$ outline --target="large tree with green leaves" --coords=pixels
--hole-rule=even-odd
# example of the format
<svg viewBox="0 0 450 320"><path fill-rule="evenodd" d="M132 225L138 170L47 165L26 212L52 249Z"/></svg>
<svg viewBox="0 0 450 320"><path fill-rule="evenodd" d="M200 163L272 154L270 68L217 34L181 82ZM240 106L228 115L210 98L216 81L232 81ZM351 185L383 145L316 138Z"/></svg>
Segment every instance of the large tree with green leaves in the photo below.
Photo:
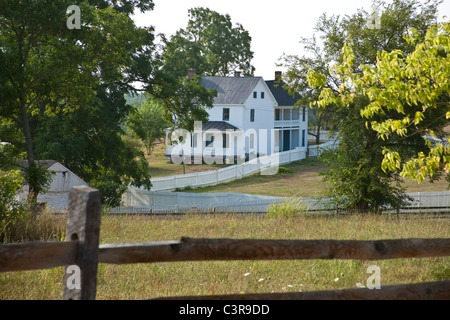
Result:
<svg viewBox="0 0 450 320"><path fill-rule="evenodd" d="M333 71L342 81L337 95L322 87L322 94L317 103L322 106L332 103L345 107L351 105L357 99L364 97L369 101L359 113L366 121L366 126L375 131L383 149L382 168L385 172L392 170L400 170L403 177L409 177L420 182L427 178L431 179L443 172L450 175L450 134L443 130L450 122L450 23L446 22L429 26L424 41L415 29L411 29L409 34L405 34L405 40L415 45L415 50L409 54L399 50L378 52L376 65L360 64L361 74L352 72L354 65L354 46L351 42L343 47L344 59L342 64L334 67ZM429 146L428 153L422 152L415 153L405 158L397 148L396 139L410 141L414 136ZM310 73L311 83L319 84L321 75Z"/></svg>
<svg viewBox="0 0 450 320"><path fill-rule="evenodd" d="M226 14L223 15L207 8L200 8L193 8L189 10L189 19L187 27L179 30L169 39L165 39L164 57L170 67L175 69L184 68L181 72L185 72L189 69L194 69L200 74L214 76L227 76L233 74L234 71L241 71L245 75L253 75L255 68L250 64L254 54L251 50L251 38L248 31L239 23L233 25L230 15ZM179 63L184 60L182 64Z"/></svg>
<svg viewBox="0 0 450 320"><path fill-rule="evenodd" d="M192 129L194 121L207 121L207 113L205 108L211 107L216 92L205 88L199 84L201 77L206 75L215 76L227 76L238 70L245 75L253 75L255 69L251 64L253 53L250 48L251 37L241 24L233 25L230 15L223 15L206 8L194 8L189 10L189 21L187 27L179 30L169 39L162 35L162 48L159 54L158 77L161 81L156 83L149 92L153 96L160 99L167 109L173 114L174 126ZM187 76L190 70L195 70L195 74L188 79Z"/></svg>
<svg viewBox="0 0 450 320"><path fill-rule="evenodd" d="M138 187L150 187L151 185L147 161L143 152L138 148L128 145L123 138L125 134L125 126L128 116L133 113L133 107L126 103L122 91L113 92L99 89L97 93L98 103L93 103L80 107L69 113L49 116L44 114L40 114L32 117L31 124L36 156L41 159L53 159L59 161L82 178L91 186L101 191L102 201L105 205L116 206L120 204L122 195L131 184Z"/></svg>
<svg viewBox="0 0 450 320"><path fill-rule="evenodd" d="M392 135L390 141L379 139L378 133L366 124L366 119L361 118L361 113L370 104L370 99L363 95L357 95L352 100L332 99L330 97L340 97L340 93L351 84L332 68L335 64L347 69L350 74L362 74L361 65L375 65L377 61L377 52L400 50L406 55L414 51L414 45L405 39L405 35L415 29L417 39L423 40L428 29L436 20L438 1L423 3L412 1L396 0L389 4L379 1L374 3L379 9L379 22L375 29L368 25L372 14L360 9L355 14L342 17L336 16L328 17L324 15L319 20L316 27L322 41L321 52L310 64L306 63L299 71L293 64L287 81L293 91L299 88L292 79L301 78L297 83L311 86L311 105L333 111L333 125L339 132L339 148L329 152L323 157L330 168L325 174L325 181L331 182L327 195L332 196L339 205L364 211L368 210L377 211L387 205L396 207L402 205L406 199L403 194L404 188L397 172L383 170L381 164L384 158L383 150L389 146L395 149L401 157L407 158L420 152L428 152L429 148L415 128L411 128L411 135L407 137ZM382 122L387 119L398 119L403 116L394 110L385 110L373 119ZM352 64L344 63L345 56L342 50L350 38L353 43ZM439 128L443 123L434 123L435 128Z"/></svg>
<svg viewBox="0 0 450 320"><path fill-rule="evenodd" d="M80 1L66 0L57 1L37 0L5 0L0 3L0 114L3 126L7 125L12 130L19 130L23 139L17 139L17 143L23 142L22 146L29 164L26 175L30 189L30 198L35 201L44 184L38 177L43 175L35 165L36 156L33 135L32 119L41 116L50 117L67 115L81 108L103 108L118 93L123 97L124 93L132 89L132 83L136 81L149 82L151 71L150 61L153 36L151 28L137 28L130 17L136 7L143 11L153 8L152 0L105 1L101 0ZM69 29L67 25L68 16L67 7L77 4L80 9L80 29Z"/></svg>
<svg viewBox="0 0 450 320"><path fill-rule="evenodd" d="M307 79L307 75L311 69L319 73L326 75L326 79L329 87L333 87L335 79L328 74L328 68L332 60L317 43L317 38L314 36L310 38L301 38L300 43L302 44L306 54L302 56L294 55L284 55L282 56L280 65L286 67L287 70L283 76L283 80L288 83L284 86L291 94L302 93L296 104L297 107L308 105L317 100L320 93L319 89L309 86ZM309 112L308 127L309 134L313 135L316 139L316 144L319 144L321 140L321 131L329 125L334 114L332 105L323 108L312 107ZM326 17L324 15L319 21L316 27L317 32L321 24Z"/></svg>

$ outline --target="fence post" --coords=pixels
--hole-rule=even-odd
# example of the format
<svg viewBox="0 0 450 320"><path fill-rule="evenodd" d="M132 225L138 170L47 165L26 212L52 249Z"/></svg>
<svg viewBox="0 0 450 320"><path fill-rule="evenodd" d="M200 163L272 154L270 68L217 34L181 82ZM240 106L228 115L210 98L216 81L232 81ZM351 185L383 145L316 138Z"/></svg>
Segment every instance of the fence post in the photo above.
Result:
<svg viewBox="0 0 450 320"><path fill-rule="evenodd" d="M100 194L98 190L85 186L79 186L71 188L69 194L66 237L68 241L78 241L77 260L76 264L79 269L79 286L70 285L72 275L69 272L68 268L73 266L66 266L63 283L64 288L63 295L63 300L94 300L96 296L96 282L98 263L99 234L100 228L101 207Z"/></svg>

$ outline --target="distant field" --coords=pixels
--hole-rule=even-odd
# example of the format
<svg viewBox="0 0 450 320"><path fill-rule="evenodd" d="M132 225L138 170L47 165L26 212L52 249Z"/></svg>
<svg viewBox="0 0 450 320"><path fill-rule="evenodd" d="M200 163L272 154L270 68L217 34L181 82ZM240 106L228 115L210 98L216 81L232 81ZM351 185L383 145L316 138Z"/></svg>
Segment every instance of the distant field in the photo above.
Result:
<svg viewBox="0 0 450 320"><path fill-rule="evenodd" d="M209 186L187 190L187 192L207 193L216 192L233 192L285 197L320 197L326 185L322 182L322 178L318 173L327 169L321 161L315 158L311 158L294 162L283 166L288 170L288 174L279 174L271 176L264 176L256 174L236 180L214 186ZM405 180L406 192L448 191L448 182L442 179L434 183L426 182L419 184L415 181L409 180Z"/></svg>
<svg viewBox="0 0 450 320"><path fill-rule="evenodd" d="M326 169L318 159L306 159L282 166L288 170L288 174L266 175L254 174L243 178L218 185L196 188L187 191L190 192L204 193L219 192L233 192L286 197L313 197L320 196L323 184L319 172Z"/></svg>
<svg viewBox="0 0 450 320"><path fill-rule="evenodd" d="M163 141L162 141L155 145L154 149L150 155L146 157L149 163L149 171L152 178L177 175L183 174L183 166L181 165L166 163L165 154L165 145ZM229 165L223 164L215 164L209 165L206 164L202 165L185 165L185 173L188 174L188 173L201 172L211 170L216 170L227 166Z"/></svg>
<svg viewBox="0 0 450 320"><path fill-rule="evenodd" d="M403 259L374 261L352 260L307 260L182 262L122 265L100 264L98 271L97 300L125 299L143 299L168 296L193 295L286 292L325 290L351 288L366 285L369 276L366 272L368 266L375 265L380 268L381 286L444 280L450 278L450 258ZM450 220L423 217L393 218L386 216L371 216L357 215L342 217L297 217L293 218L241 217L222 215L191 215L180 218L167 218L119 217L103 216L99 243L138 242L168 240L178 240L183 236L196 238L315 239L344 239L367 240L407 238L450 238ZM28 299L34 300L62 298L64 268L55 268L48 270L0 273L0 300Z"/></svg>

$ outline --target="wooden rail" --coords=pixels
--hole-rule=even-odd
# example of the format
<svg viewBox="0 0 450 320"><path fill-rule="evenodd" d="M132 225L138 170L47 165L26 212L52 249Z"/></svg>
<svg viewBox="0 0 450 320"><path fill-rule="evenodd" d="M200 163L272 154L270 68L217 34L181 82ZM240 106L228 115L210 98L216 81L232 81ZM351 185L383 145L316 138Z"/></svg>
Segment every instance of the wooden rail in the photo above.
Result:
<svg viewBox="0 0 450 320"><path fill-rule="evenodd" d="M95 299L97 269L98 263L123 264L184 261L229 260L275 260L298 259L349 259L372 260L407 258L418 258L450 256L450 239L394 239L363 241L353 240L278 240L256 239L202 239L184 238L180 240L139 243L105 244L99 245L100 217L101 206L99 191L86 187L73 187L69 195L69 209L67 219L67 242L38 242L0 245L0 272L51 268L65 266L77 265L81 271L81 289L64 287L63 299ZM175 297L175 299L341 299L450 299L450 281L435 282L407 285L385 286L380 290L360 289L352 289L296 293L285 293L184 297ZM66 285L70 273L66 272L63 280Z"/></svg>

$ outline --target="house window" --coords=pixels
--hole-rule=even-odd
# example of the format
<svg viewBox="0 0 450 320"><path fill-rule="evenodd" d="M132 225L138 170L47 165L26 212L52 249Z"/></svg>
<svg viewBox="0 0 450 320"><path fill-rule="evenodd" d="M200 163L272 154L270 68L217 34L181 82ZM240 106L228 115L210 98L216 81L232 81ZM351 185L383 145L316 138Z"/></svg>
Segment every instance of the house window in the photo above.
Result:
<svg viewBox="0 0 450 320"><path fill-rule="evenodd" d="M305 147L306 141L306 132L303 128L302 133L302 147Z"/></svg>
<svg viewBox="0 0 450 320"><path fill-rule="evenodd" d="M223 120L225 121L229 121L230 111L230 109L228 108L223 108Z"/></svg>
<svg viewBox="0 0 450 320"><path fill-rule="evenodd" d="M299 120L299 110L297 109L292 109L292 120Z"/></svg>
<svg viewBox="0 0 450 320"><path fill-rule="evenodd" d="M306 119L306 108L304 105L303 110L302 119L303 123Z"/></svg>
<svg viewBox="0 0 450 320"><path fill-rule="evenodd" d="M291 120L290 111L292 110L288 109L283 109L283 120Z"/></svg>
<svg viewBox="0 0 450 320"><path fill-rule="evenodd" d="M262 92L261 93L261 99L264 99L265 97L264 93L265 94L266 93Z"/></svg>
<svg viewBox="0 0 450 320"><path fill-rule="evenodd" d="M257 97L257 93L255 90L253 93L253 98L256 99Z"/></svg>
<svg viewBox="0 0 450 320"><path fill-rule="evenodd" d="M250 122L254 122L255 118L255 109L250 109Z"/></svg>
<svg viewBox="0 0 450 320"><path fill-rule="evenodd" d="M275 120L277 121L281 120L281 109L275 109Z"/></svg>

